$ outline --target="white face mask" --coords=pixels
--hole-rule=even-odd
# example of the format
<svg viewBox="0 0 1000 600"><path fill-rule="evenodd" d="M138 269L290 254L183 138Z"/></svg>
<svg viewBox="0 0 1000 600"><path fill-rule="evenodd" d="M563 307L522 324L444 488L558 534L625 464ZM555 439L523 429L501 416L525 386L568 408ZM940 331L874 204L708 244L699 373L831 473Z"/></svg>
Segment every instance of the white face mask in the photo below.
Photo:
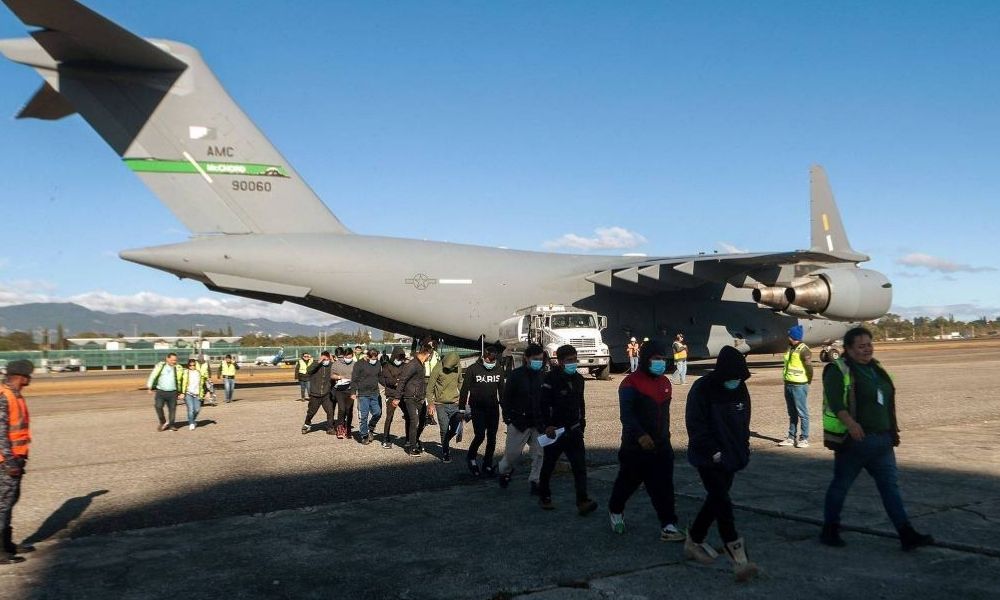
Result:
<svg viewBox="0 0 1000 600"><path fill-rule="evenodd" d="M369 364L373 365L377 364L378 360L376 359L370 359L368 360Z"/></svg>
<svg viewBox="0 0 1000 600"><path fill-rule="evenodd" d="M394 360L392 361L394 365L398 366L402 364L402 361L400 360Z"/></svg>
<svg viewBox="0 0 1000 600"><path fill-rule="evenodd" d="M351 357L345 357L344 356L343 361L345 364L349 364L354 361L353 356L349 356Z"/></svg>

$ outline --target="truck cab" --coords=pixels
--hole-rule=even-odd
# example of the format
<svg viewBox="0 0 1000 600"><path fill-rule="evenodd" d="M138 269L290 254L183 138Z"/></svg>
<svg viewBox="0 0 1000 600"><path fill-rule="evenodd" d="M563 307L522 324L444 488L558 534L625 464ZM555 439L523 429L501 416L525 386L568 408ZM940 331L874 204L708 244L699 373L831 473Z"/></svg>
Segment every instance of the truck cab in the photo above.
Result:
<svg viewBox="0 0 1000 600"><path fill-rule="evenodd" d="M599 379L610 379L610 359L608 347L603 341L601 331L607 327L607 317L589 311L553 304L531 306L517 311L514 316L501 323L499 338L505 347L503 364L511 369L521 364L524 349L533 342L542 346L550 366L556 363L556 349L568 343L576 348L580 367Z"/></svg>

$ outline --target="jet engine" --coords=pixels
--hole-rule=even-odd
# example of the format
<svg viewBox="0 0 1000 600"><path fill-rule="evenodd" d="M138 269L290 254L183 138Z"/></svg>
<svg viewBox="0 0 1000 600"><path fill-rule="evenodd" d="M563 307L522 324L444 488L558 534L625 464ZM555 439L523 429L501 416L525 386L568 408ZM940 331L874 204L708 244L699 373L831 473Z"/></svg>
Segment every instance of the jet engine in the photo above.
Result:
<svg viewBox="0 0 1000 600"><path fill-rule="evenodd" d="M874 319L882 316L889 310L892 298L892 285L884 274L876 271L863 269L830 269L811 273L808 281L785 290L785 297L792 309L797 307L827 319L846 321L856 321Z"/></svg>

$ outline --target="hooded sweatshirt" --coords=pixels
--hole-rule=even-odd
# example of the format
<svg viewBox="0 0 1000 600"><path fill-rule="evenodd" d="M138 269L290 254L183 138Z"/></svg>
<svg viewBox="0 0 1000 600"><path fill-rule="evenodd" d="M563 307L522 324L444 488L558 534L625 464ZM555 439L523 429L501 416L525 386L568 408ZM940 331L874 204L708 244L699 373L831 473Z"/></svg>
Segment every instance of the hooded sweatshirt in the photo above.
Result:
<svg viewBox="0 0 1000 600"><path fill-rule="evenodd" d="M453 404L458 402L460 389L461 370L459 353L455 352L449 352L433 367L428 384L433 402L437 404Z"/></svg>
<svg viewBox="0 0 1000 600"><path fill-rule="evenodd" d="M314 361L307 371L309 386L309 392L310 396L319 397L329 395L331 388L331 374L332 368L327 359ZM324 360L328 362L328 365L323 365Z"/></svg>
<svg viewBox="0 0 1000 600"><path fill-rule="evenodd" d="M367 357L363 359L354 361L353 367L351 375L350 388L351 392L360 396L376 396L380 393L378 387L380 373L382 368L377 359L373 366Z"/></svg>
<svg viewBox="0 0 1000 600"><path fill-rule="evenodd" d="M501 393L504 383L503 371L497 363L492 369L486 369L481 359L466 370L462 383L460 394L460 409L464 410L470 401L474 409L497 409L500 403Z"/></svg>
<svg viewBox="0 0 1000 600"><path fill-rule="evenodd" d="M394 360L401 360L405 359L405 355L401 350L393 353L392 358L385 363L379 377L379 382L385 389L386 397L390 400L400 400L402 390L399 387L399 377L406 363L395 365Z"/></svg>
<svg viewBox="0 0 1000 600"><path fill-rule="evenodd" d="M686 412L686 424L689 437L688 460L694 466L700 468L717 468L732 472L738 471L747 466L750 458L750 448L749 444L751 409L750 396L745 382L750 376L745 357L733 347L727 346L720 351L715 370L695 383L688 394ZM735 390L727 390L722 382L737 379L741 382ZM713 458L716 452L721 453L721 459L717 464Z"/></svg>
<svg viewBox="0 0 1000 600"><path fill-rule="evenodd" d="M651 357L657 355L667 357L666 345L657 339L643 344L639 357L639 369L626 377L619 386L620 415L622 426L621 450L625 452L645 452L637 440L647 434L654 442L656 451L671 451L669 424L672 388L669 378L664 375L655 376L649 372L649 362Z"/></svg>

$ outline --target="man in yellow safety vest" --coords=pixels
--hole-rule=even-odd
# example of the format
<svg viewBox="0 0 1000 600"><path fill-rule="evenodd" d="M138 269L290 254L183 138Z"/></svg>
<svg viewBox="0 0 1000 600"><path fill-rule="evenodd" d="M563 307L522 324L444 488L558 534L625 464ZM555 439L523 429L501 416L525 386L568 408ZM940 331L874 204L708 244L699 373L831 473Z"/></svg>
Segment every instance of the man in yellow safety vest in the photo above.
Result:
<svg viewBox="0 0 1000 600"><path fill-rule="evenodd" d="M804 329L800 324L788 329L789 346L784 356L783 378L784 384L784 394L789 421L787 436L777 446L809 448L809 427L808 392L813 373L810 348L802 341L804 337Z"/></svg>

